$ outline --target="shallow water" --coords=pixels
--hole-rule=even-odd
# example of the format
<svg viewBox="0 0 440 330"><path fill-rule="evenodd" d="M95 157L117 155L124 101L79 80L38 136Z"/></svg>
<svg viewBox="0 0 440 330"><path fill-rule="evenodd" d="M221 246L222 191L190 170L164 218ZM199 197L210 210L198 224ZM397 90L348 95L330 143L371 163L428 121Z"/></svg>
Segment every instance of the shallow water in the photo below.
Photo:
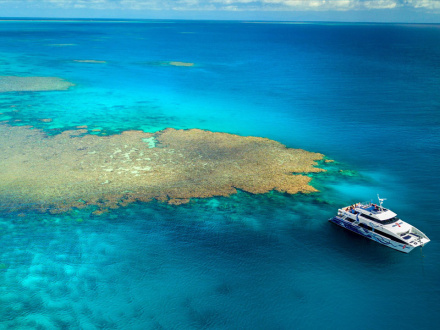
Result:
<svg viewBox="0 0 440 330"><path fill-rule="evenodd" d="M338 162L325 165L329 172L311 175L318 194L289 196L278 193L252 195L241 192L235 196L195 201L187 205L169 206L158 203L137 204L96 217L88 209L59 215L3 212L0 216L0 327L23 328L194 329L253 328L257 329L326 328L426 328L438 322L440 259L438 215L440 160L440 66L440 29L435 25L300 25L178 21L127 23L103 22L0 22L0 75L60 77L76 85L65 91L0 93L0 119L14 125L31 125L53 134L85 124L93 134L114 134L131 128L153 132L167 127L194 128L267 137L293 147L323 153ZM428 235L432 241L424 249L404 255L332 225L326 220L339 208L357 201L375 199L377 193L389 199L384 204ZM169 61L195 63L192 67L159 65ZM106 61L102 63L78 62L74 60Z"/></svg>

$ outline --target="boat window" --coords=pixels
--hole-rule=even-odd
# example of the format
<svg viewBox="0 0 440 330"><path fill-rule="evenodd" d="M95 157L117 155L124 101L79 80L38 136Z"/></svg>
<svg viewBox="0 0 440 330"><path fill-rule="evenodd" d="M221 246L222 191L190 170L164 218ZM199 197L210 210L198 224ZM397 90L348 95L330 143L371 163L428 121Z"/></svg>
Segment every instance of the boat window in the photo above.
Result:
<svg viewBox="0 0 440 330"><path fill-rule="evenodd" d="M381 223L385 225L390 224L396 222L400 220L398 217L394 217L386 220L381 221Z"/></svg>
<svg viewBox="0 0 440 330"><path fill-rule="evenodd" d="M386 220L382 220L382 221L365 214L362 214L362 216L377 223L384 225L386 225L394 223L400 220L398 217L394 217Z"/></svg>
<svg viewBox="0 0 440 330"><path fill-rule="evenodd" d="M378 220L377 219L365 214L362 214L362 216L370 220L378 222Z"/></svg>
<svg viewBox="0 0 440 330"><path fill-rule="evenodd" d="M360 223L359 226L366 229L371 231L372 229L373 228L363 223Z"/></svg>

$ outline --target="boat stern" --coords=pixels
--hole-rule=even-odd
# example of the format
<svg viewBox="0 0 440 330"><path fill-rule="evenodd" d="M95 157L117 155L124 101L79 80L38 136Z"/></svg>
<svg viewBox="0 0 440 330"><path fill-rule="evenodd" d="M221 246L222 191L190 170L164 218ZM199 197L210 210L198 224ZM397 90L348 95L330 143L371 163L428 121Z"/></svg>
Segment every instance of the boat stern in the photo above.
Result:
<svg viewBox="0 0 440 330"><path fill-rule="evenodd" d="M421 240L421 246L423 246L427 244L429 241L430 243L430 239L426 237L422 239Z"/></svg>
<svg viewBox="0 0 440 330"><path fill-rule="evenodd" d="M416 237L417 238L416 241L418 242L418 246L423 246L430 242L430 239L422 232L413 226L410 231L410 234Z"/></svg>

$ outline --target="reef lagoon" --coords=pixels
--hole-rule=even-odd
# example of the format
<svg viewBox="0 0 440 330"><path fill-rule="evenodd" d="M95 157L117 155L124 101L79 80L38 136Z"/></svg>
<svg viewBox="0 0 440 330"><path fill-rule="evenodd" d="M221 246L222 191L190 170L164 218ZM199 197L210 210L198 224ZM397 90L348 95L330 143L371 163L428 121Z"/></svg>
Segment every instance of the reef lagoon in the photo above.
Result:
<svg viewBox="0 0 440 330"><path fill-rule="evenodd" d="M353 329L425 329L439 323L440 229L438 223L440 187L440 25L407 24L271 23L206 21L2 20L0 26L0 329ZM406 256L327 222L342 206L376 198L377 193L386 198L385 205L426 234L432 242Z"/></svg>

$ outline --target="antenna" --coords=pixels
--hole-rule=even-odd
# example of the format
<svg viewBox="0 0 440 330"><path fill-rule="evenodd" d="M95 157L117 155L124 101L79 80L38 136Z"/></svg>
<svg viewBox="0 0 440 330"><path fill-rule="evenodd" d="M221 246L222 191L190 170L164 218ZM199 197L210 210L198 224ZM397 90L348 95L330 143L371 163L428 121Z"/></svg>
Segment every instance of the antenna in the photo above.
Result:
<svg viewBox="0 0 440 330"><path fill-rule="evenodd" d="M380 198L378 193L377 195L379 202L380 206L380 210L383 211L383 206L382 208L383 201L388 200L385 198Z"/></svg>

